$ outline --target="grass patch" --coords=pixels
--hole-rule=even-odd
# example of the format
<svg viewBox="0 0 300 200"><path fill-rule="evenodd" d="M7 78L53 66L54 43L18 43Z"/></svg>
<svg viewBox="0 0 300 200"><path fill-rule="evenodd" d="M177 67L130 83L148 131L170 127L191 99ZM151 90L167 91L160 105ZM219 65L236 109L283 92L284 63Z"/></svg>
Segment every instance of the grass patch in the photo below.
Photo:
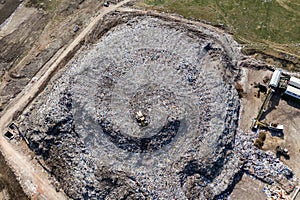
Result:
<svg viewBox="0 0 300 200"><path fill-rule="evenodd" d="M51 11L55 10L55 9L59 3L59 0L29 0L26 5L26 6L30 7L34 7L42 9L47 11Z"/></svg>
<svg viewBox="0 0 300 200"><path fill-rule="evenodd" d="M273 49L300 57L300 4L298 0L221 0L223 1L215 0L140 0L148 7L167 12L177 13L187 18L195 18L205 20L213 23L214 24L225 24L234 35L237 40L249 48L250 45L254 50L256 45L261 52L262 49Z"/></svg>
<svg viewBox="0 0 300 200"><path fill-rule="evenodd" d="M146 4L156 7L183 15L185 17L199 18L216 23L224 23L231 27L235 33L239 36L252 41L260 41L267 40L281 44L300 42L300 5L293 2L290 2L284 4L293 10L288 10L274 0L246 0L242 1L238 0L225 0L221 1L217 0L145 0Z"/></svg>

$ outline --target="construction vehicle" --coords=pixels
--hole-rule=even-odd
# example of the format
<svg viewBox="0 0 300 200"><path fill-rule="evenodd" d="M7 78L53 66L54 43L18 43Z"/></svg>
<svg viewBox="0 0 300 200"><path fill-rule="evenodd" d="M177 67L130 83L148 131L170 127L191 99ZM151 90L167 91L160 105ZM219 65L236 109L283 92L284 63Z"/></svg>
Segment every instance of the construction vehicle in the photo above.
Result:
<svg viewBox="0 0 300 200"><path fill-rule="evenodd" d="M278 132L283 132L284 128L283 129L283 125L281 125L274 123L270 123L262 122L255 120L254 119L252 127L255 129L260 128L262 128Z"/></svg>
<svg viewBox="0 0 300 200"><path fill-rule="evenodd" d="M109 7L110 3L111 2L107 1L103 4L105 7Z"/></svg>
<svg viewBox="0 0 300 200"><path fill-rule="evenodd" d="M259 122L262 115L266 110L268 108L266 108L270 99L271 99L273 90L270 88L269 88L267 92L266 96L262 105L260 109L256 118L257 122L258 120Z"/></svg>
<svg viewBox="0 0 300 200"><path fill-rule="evenodd" d="M276 149L276 153L277 157L283 156L287 159L289 159L289 152L287 148L284 148L280 146L277 146Z"/></svg>
<svg viewBox="0 0 300 200"><path fill-rule="evenodd" d="M146 116L144 115L143 114L141 111L137 111L139 112L136 112L136 116L135 117L137 121L139 124L139 125L143 126L147 126L148 124L147 119L146 121Z"/></svg>
<svg viewBox="0 0 300 200"><path fill-rule="evenodd" d="M271 130L276 131L283 132L284 127L283 129L283 127L284 126L276 123L270 123L268 128Z"/></svg>
<svg viewBox="0 0 300 200"><path fill-rule="evenodd" d="M262 105L259 111L257 116L252 122L251 129L263 128L274 131L279 132L283 132L283 125L279 125L274 123L271 123L261 122L260 119L263 113L266 111L268 103L270 100L272 96L273 91L270 87L267 92L266 96Z"/></svg>
<svg viewBox="0 0 300 200"><path fill-rule="evenodd" d="M259 93L262 92L265 94L268 92L267 86L258 82L259 83L254 82L254 88L258 88L259 89Z"/></svg>

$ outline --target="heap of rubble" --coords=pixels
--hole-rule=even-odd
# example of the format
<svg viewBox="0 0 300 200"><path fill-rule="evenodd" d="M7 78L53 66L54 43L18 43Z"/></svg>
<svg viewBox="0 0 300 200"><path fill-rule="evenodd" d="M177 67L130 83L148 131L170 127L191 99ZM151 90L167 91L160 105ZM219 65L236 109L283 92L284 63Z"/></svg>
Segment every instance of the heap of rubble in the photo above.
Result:
<svg viewBox="0 0 300 200"><path fill-rule="evenodd" d="M237 92L234 88L234 81L240 72L237 63L240 56L237 43L228 36L204 28L147 16L139 16L132 19L111 29L95 44L78 53L77 55L25 112L20 129L28 140L33 151L42 157L68 196L75 199L120 199L124 198L135 199L168 199L172 198L183 199L204 199L223 198L239 178L248 165L245 160L252 158L242 153L242 148L233 146L237 129L240 103ZM141 112L147 119L147 125L141 126L134 117L137 112ZM242 139L238 145L244 144Z"/></svg>

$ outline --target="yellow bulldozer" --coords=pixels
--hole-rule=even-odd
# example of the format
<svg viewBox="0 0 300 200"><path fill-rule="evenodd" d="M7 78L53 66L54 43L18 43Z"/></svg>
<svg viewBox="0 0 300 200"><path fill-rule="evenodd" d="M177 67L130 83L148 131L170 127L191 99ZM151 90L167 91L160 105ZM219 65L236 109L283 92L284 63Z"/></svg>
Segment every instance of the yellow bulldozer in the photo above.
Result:
<svg viewBox="0 0 300 200"><path fill-rule="evenodd" d="M137 111L139 112L136 112L136 116L135 117L140 126L144 126L143 127L148 125L148 120L147 122L146 117L141 111Z"/></svg>

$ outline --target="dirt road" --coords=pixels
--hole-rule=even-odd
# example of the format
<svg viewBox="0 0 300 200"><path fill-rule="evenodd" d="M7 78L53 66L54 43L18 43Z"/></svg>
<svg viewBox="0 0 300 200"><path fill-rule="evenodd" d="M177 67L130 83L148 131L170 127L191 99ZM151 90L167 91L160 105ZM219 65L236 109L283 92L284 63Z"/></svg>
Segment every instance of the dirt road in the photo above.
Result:
<svg viewBox="0 0 300 200"><path fill-rule="evenodd" d="M0 129L2 137L0 141L0 147L9 164L20 178L25 185L23 184L24 189L31 194L33 199L66 199L65 193L60 192L56 192L49 179L47 174L38 169L38 167L33 165L29 158L20 152L18 152L8 140L3 137L5 129L13 119L16 114L23 111L26 106L39 94L57 69L67 56L79 46L81 41L83 41L87 34L90 33L98 22L103 16L121 6L131 1L132 0L125 0L115 5L111 5L110 7L101 9L96 16L91 21L91 22L78 36L66 49L63 49L59 52L47 63L43 67L36 77L34 81L30 82L16 98L11 101L6 110L4 110L3 115L0 119Z"/></svg>

